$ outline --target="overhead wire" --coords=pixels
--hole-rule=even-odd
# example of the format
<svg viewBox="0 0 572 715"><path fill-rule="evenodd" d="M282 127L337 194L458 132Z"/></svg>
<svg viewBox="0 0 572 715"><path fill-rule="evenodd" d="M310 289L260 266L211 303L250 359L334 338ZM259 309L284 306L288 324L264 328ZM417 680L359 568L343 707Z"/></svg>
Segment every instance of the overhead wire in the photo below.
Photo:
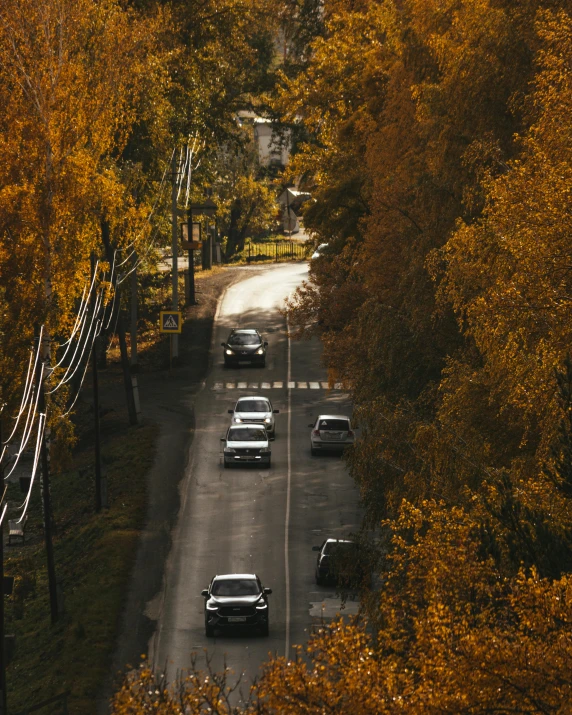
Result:
<svg viewBox="0 0 572 715"><path fill-rule="evenodd" d="M20 517L19 522L21 522L26 513L30 498L31 498L32 489L36 474L40 455L42 438L45 430L46 418L46 413L39 413L38 429L32 471L30 477L30 482L26 497L23 503L15 508L20 509L24 509Z"/></svg>

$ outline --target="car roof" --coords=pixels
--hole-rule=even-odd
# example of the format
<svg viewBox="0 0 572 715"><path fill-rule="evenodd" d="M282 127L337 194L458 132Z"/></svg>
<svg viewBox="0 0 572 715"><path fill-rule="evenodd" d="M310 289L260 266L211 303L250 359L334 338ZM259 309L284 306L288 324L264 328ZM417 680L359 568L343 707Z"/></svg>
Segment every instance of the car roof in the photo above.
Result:
<svg viewBox="0 0 572 715"><path fill-rule="evenodd" d="M260 395L250 395L248 396L240 396L237 401L238 402L245 400L251 400L256 399L263 400L270 403L270 399L268 397Z"/></svg>
<svg viewBox="0 0 572 715"><path fill-rule="evenodd" d="M351 544L355 543L354 541L346 539L341 539L329 538L327 539L326 539L325 543L351 543Z"/></svg>
<svg viewBox="0 0 572 715"><path fill-rule="evenodd" d="M216 574L213 580L227 580L240 578L247 579L257 579L256 574L242 573L234 573L230 574Z"/></svg>
<svg viewBox="0 0 572 715"><path fill-rule="evenodd" d="M264 425L260 423L254 423L243 422L241 423L235 424L231 424L228 429L242 429L254 427L259 428L264 428Z"/></svg>
<svg viewBox="0 0 572 715"><path fill-rule="evenodd" d="M349 421L350 417L346 415L319 415L317 419L321 420L324 419L345 419Z"/></svg>
<svg viewBox="0 0 572 715"><path fill-rule="evenodd" d="M254 334L256 335L259 334L257 329L248 329L232 328L230 333L237 333Z"/></svg>

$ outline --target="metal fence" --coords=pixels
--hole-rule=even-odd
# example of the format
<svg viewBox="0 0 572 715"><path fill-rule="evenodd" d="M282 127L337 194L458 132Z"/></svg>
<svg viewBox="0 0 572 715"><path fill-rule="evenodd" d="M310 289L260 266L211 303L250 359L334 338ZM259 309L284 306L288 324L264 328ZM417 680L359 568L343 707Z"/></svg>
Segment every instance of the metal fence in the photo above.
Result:
<svg viewBox="0 0 572 715"><path fill-rule="evenodd" d="M256 243L250 242L245 249L245 256L248 263L260 261L273 261L277 262L289 260L303 260L306 256L306 247L302 244L290 241L277 241L273 242Z"/></svg>

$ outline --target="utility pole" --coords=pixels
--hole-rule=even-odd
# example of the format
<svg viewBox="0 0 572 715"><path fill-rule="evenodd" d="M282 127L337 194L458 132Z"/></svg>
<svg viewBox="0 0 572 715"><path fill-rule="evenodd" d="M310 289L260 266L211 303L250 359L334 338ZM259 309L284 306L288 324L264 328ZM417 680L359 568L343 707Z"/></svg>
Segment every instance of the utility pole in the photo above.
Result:
<svg viewBox="0 0 572 715"><path fill-rule="evenodd" d="M47 422L45 391L42 366L47 358L46 352L40 344L38 348L42 356L38 363L36 375L36 384L39 391L39 412L45 416L44 428L41 443L41 470L42 474L41 485L44 527L44 534L47 562L51 619L52 626L58 619L57 584L52 539L52 517L50 485L48 439L49 433Z"/></svg>
<svg viewBox="0 0 572 715"><path fill-rule="evenodd" d="M92 350L93 399L94 409L95 449L95 506L96 512L100 512L102 507L102 480L101 457L100 434L100 419L98 378L97 355L98 338L96 336L93 341ZM95 257L92 251L91 258L91 272L92 282L94 282L95 276ZM92 311L96 309L96 293L95 289L92 293L91 303Z"/></svg>
<svg viewBox="0 0 572 715"><path fill-rule="evenodd" d="M0 525L0 583L1 587L0 602L0 715L7 715L7 699L6 676L6 660L5 655L6 651L5 642L4 591L4 527L2 522ZM5 487L3 495L0 501L0 515L2 513L6 491ZM0 478L4 484L4 468L0 461ZM0 416L0 448L2 444L2 421Z"/></svg>
<svg viewBox="0 0 572 715"><path fill-rule="evenodd" d="M137 330L138 302L137 265L138 257L136 251L133 254L133 268L130 276L131 290L131 314L130 337L130 354L131 370L133 373L137 371L138 365L137 340Z"/></svg>
<svg viewBox="0 0 572 715"><path fill-rule="evenodd" d="M172 281L172 311L178 311L178 211L177 207L178 195L177 181L178 175L178 164L176 150L173 153L171 170L172 182ZM172 358L178 359L178 333L172 334Z"/></svg>

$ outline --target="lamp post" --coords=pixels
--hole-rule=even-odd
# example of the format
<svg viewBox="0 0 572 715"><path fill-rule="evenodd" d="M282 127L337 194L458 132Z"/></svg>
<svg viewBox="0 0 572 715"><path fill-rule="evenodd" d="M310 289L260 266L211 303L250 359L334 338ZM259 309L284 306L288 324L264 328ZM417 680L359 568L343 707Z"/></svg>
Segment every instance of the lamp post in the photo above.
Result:
<svg viewBox="0 0 572 715"><path fill-rule="evenodd" d="M187 242L182 245L188 249L189 257L189 274L187 303L191 305L196 304L195 293L194 268L194 260L193 251L202 248L202 244L200 240L201 235L199 224L198 237L193 230L193 214L212 216L217 212L217 206L209 197L206 200L201 203L192 203L188 209L188 213L187 234L188 238Z"/></svg>

